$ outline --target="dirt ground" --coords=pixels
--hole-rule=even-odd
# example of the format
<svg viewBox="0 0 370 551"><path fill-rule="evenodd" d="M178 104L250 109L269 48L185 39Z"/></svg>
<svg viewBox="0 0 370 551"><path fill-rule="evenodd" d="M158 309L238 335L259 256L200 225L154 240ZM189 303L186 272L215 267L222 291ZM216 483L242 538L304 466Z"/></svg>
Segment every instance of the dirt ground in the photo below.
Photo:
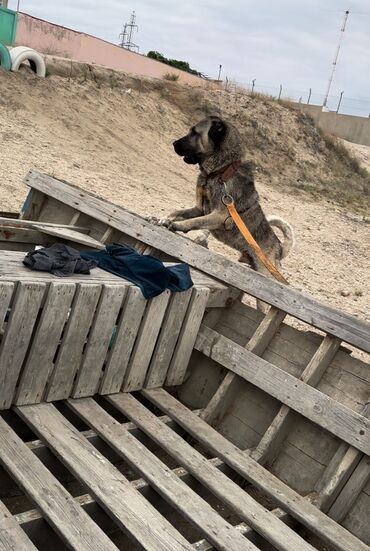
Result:
<svg viewBox="0 0 370 551"><path fill-rule="evenodd" d="M0 73L0 141L1 145L0 210L19 210L27 192L22 180L29 169L36 169L70 181L141 214L164 215L177 208L192 206L197 168L185 164L172 151L172 141L183 134L197 112L190 106L188 110L171 99L166 88L148 90L130 86L130 82L103 86L99 82L70 79L53 76L40 80L25 74ZM210 95L238 122L238 110L247 109L245 119L251 127L264 130L258 132L258 155L254 152L249 139L247 156L254 156L262 168L257 173L256 183L265 212L283 217L294 226L297 246L283 264L284 273L293 286L311 294L323 301L370 322L369 300L370 282L369 258L370 225L363 220L364 211L351 219L351 210L330 199L313 197L297 184L296 166L321 166L321 172L325 172L325 157L307 146L309 137L301 136L296 116L280 105L273 112L263 103L237 106L238 98L228 96L225 100L214 92ZM348 144L363 163L370 167L370 148ZM212 241L211 247L225 254L235 254ZM274 135L279 136L281 147L271 140ZM280 152L285 148L284 158Z"/></svg>

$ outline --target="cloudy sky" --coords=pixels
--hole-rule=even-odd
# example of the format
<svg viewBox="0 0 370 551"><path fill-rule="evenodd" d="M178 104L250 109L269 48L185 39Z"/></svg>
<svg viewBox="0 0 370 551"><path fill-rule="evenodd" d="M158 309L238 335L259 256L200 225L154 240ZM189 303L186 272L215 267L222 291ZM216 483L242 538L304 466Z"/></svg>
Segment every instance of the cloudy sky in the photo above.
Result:
<svg viewBox="0 0 370 551"><path fill-rule="evenodd" d="M103 38L114 43L118 42L123 23L128 21L132 10L136 11L139 30L134 39L143 54L155 49L168 57L186 60L196 69L210 76L217 77L219 64L223 65L222 76L247 84L256 78L256 85L271 87L271 93L275 93L281 83L286 91L297 91L298 95L307 94L310 86L316 94L324 94L327 84L345 10L351 9L331 94L338 95L343 90L347 98L368 99L370 103L370 0L357 0L349 5L344 0L311 0L305 3L294 0L189 0L178 2L174 0L106 0L102 1L82 0L20 0L20 10L50 21ZM18 0L9 0L9 8L15 8Z"/></svg>

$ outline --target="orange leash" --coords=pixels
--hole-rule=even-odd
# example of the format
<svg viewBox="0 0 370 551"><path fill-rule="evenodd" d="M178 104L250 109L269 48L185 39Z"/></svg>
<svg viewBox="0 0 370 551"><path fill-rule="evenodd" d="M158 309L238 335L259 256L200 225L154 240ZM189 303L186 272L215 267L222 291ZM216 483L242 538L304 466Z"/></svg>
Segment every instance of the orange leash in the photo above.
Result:
<svg viewBox="0 0 370 551"><path fill-rule="evenodd" d="M223 201L228 210L229 213L236 225L248 244L254 252L259 259L272 275L281 283L288 284L288 281L284 277L277 269L273 263L268 259L260 247L251 234L238 213L235 207L232 197L228 194L223 197Z"/></svg>

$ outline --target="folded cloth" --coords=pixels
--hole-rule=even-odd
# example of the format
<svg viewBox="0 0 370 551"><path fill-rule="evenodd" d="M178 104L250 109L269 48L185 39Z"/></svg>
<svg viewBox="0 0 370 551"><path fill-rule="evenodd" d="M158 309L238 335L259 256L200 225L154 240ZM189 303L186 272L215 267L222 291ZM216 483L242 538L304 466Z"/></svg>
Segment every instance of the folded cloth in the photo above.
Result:
<svg viewBox="0 0 370 551"><path fill-rule="evenodd" d="M28 253L22 263L33 270L44 271L49 272L59 277L68 277L75 273L89 274L91 269L97 267L97 261L90 259L83 259L78 251L67 245L60 243L56 243L47 248L42 248Z"/></svg>
<svg viewBox="0 0 370 551"><path fill-rule="evenodd" d="M147 300L160 294L166 289L173 291L185 291L193 286L189 266L184 264L175 265L167 268L161 261L149 255L141 255L131 248L125 245L117 244L106 246L106 250L92 251L88 251L81 253L82 258L96 261L100 268L128 280L138 286Z"/></svg>

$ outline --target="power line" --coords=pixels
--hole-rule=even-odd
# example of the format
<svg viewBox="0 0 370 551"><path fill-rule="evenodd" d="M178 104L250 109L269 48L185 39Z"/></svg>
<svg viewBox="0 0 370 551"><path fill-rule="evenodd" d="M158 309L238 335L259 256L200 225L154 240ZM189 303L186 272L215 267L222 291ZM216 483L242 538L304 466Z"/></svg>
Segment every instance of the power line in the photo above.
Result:
<svg viewBox="0 0 370 551"><path fill-rule="evenodd" d="M135 28L137 33L138 27L136 23L136 15L134 10L131 15L129 23L125 23L123 29L122 33L118 36L121 38L120 47L130 50L135 50L139 51L139 46L133 43L132 40L134 30Z"/></svg>

